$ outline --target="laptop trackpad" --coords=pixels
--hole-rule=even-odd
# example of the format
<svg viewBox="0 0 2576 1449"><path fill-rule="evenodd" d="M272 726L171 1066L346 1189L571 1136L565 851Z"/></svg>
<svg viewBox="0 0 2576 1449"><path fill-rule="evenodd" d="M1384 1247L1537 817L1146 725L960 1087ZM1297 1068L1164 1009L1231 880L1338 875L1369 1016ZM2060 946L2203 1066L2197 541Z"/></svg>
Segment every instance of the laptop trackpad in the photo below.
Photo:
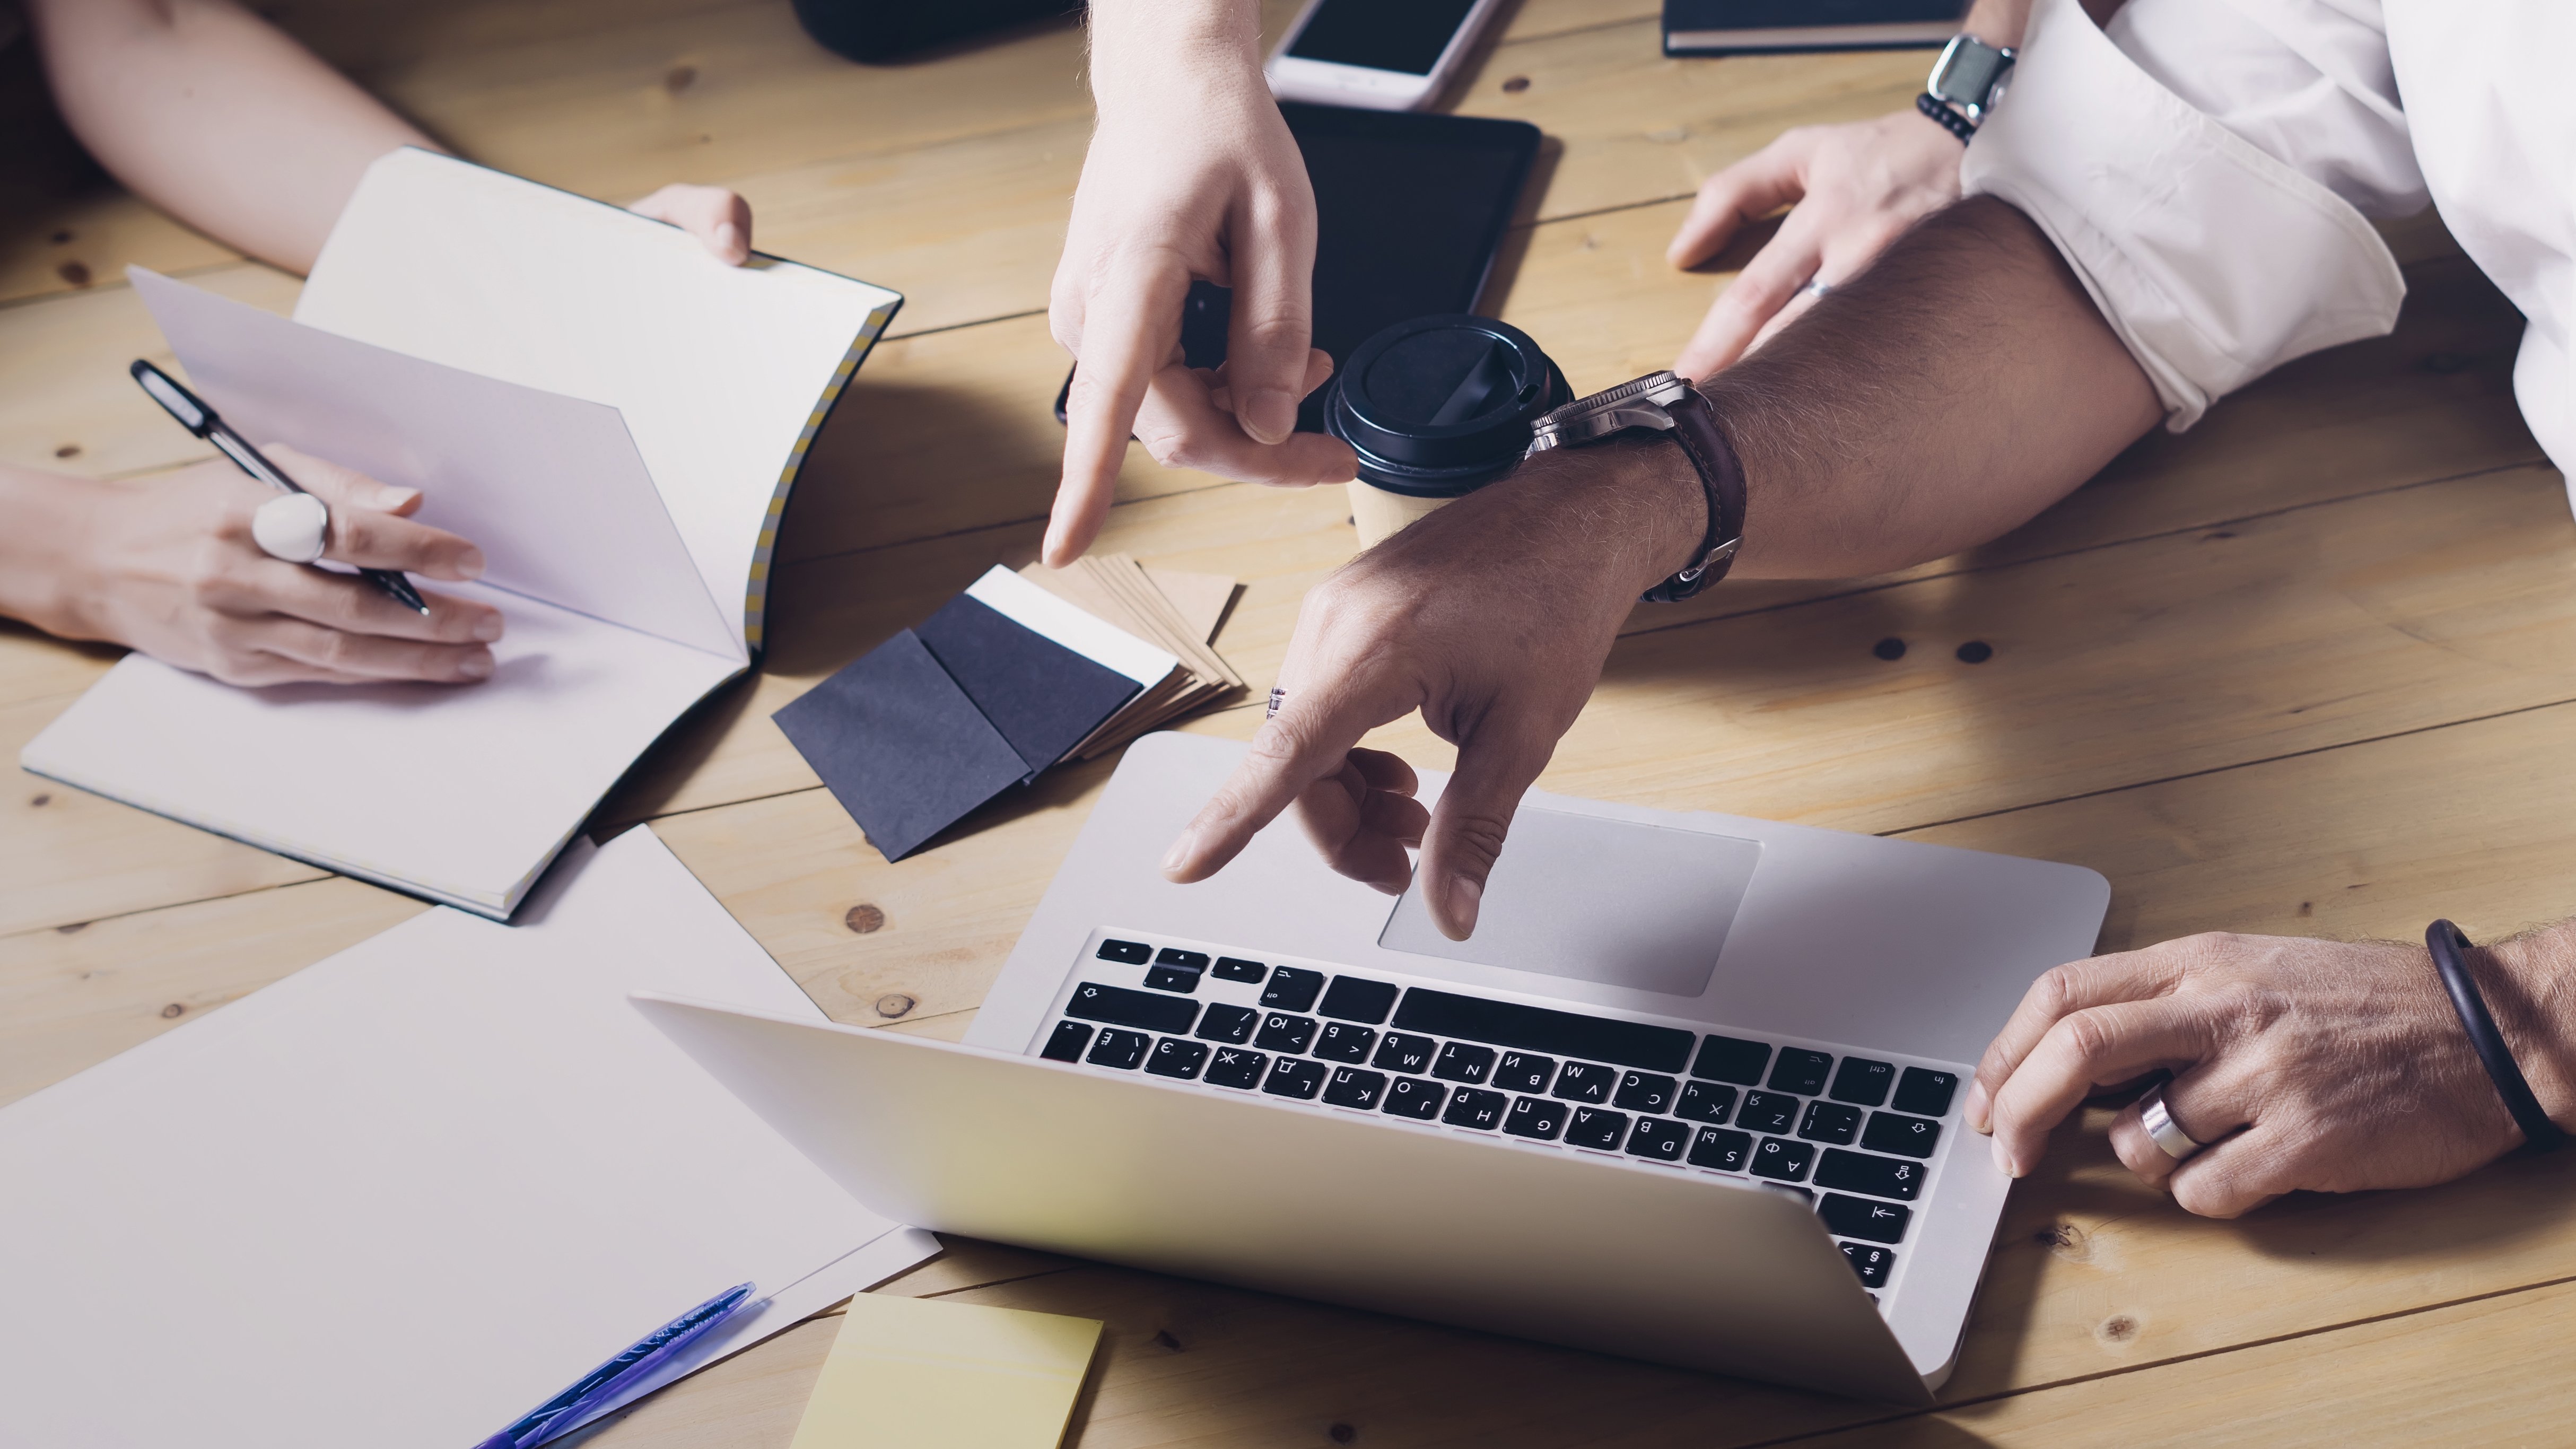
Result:
<svg viewBox="0 0 2576 1449"><path fill-rule="evenodd" d="M1676 996L1695 997L1704 992L1761 852L1759 843L1715 834L1526 807L1517 814L1505 849L1486 886L1475 933L1467 942L1450 942L1433 924L1417 888L1404 892L1378 939L1383 948Z"/></svg>

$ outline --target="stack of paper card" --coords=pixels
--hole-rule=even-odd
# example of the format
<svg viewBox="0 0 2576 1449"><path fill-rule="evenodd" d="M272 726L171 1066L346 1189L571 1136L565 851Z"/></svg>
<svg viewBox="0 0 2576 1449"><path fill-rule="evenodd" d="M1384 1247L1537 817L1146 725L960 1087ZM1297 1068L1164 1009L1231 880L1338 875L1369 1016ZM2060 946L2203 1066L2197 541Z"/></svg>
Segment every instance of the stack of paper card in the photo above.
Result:
<svg viewBox="0 0 2576 1449"><path fill-rule="evenodd" d="M1059 572L993 569L915 629L905 630L776 713L777 724L888 860L901 859L1006 789L1027 783L1057 762L1099 755L1174 717L1243 689L1242 679L1207 646L1237 587L1231 578L1146 570L1121 554Z"/></svg>

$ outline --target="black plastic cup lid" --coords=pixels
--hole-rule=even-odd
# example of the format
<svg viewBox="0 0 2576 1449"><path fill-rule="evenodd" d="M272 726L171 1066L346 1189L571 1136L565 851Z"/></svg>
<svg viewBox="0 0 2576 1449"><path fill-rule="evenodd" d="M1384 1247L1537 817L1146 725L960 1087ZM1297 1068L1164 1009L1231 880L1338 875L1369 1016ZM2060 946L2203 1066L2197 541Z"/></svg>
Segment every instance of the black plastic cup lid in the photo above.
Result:
<svg viewBox="0 0 2576 1449"><path fill-rule="evenodd" d="M1457 496L1510 473L1528 448L1533 420L1572 399L1560 370L1524 332L1495 320L1461 313L1417 318L1382 329L1360 345L1334 379L1325 409L1325 428L1357 451L1361 479L1389 491L1424 497Z"/></svg>

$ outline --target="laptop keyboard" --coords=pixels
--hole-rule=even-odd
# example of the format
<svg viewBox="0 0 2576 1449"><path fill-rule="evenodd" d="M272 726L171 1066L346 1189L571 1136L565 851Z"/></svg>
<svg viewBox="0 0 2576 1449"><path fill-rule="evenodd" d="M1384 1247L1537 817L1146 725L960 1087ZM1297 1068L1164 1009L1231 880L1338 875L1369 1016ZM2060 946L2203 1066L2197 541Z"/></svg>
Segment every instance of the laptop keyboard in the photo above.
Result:
<svg viewBox="0 0 2576 1449"><path fill-rule="evenodd" d="M1603 1014L1552 1008L1263 957L1105 935L1076 971L1037 1053L1045 1058L1276 1098L1733 1177L1806 1197L1873 1297L1891 1290L1919 1203L1955 1128L1949 1116L1961 1077L1957 1069Z"/></svg>

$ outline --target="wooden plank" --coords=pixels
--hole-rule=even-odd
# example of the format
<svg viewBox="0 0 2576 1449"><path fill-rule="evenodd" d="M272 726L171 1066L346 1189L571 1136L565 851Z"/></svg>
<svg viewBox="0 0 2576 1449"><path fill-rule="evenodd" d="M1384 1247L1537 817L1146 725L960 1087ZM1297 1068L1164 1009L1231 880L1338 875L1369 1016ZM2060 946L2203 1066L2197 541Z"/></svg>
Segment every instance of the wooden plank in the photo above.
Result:
<svg viewBox="0 0 2576 1449"><path fill-rule="evenodd" d="M77 927L0 936L0 1104L15 1100L374 935L427 908L422 903L351 880L332 878L131 915Z"/></svg>
<svg viewBox="0 0 2576 1449"><path fill-rule="evenodd" d="M65 297L0 310L0 462L89 477L117 476L164 468L214 454L176 425L126 375L127 364L141 356L169 365L175 360L136 293L120 283ZM291 310L301 282L284 273L252 263L236 263L189 277L191 284L282 314Z"/></svg>
<svg viewBox="0 0 2576 1449"><path fill-rule="evenodd" d="M2566 1437L2565 1343L2576 1328L2576 1286L2562 1284L2470 1302L2291 1340L1800 1442L1877 1449L1963 1449L1967 1446L2140 1449L2144 1446L2342 1446L2360 1444L2557 1443Z"/></svg>

